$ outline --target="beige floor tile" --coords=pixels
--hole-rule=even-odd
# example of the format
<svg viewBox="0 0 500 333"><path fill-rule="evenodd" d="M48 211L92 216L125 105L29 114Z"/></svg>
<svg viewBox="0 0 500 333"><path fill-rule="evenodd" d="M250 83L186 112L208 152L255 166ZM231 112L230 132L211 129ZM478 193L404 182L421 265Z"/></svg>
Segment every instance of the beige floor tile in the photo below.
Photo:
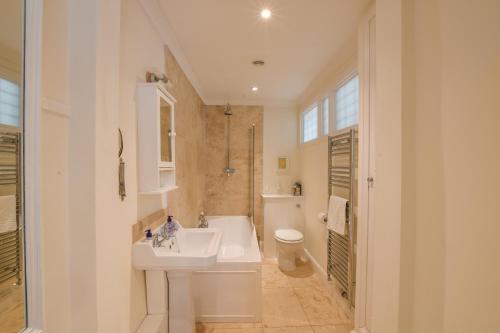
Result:
<svg viewBox="0 0 500 333"><path fill-rule="evenodd" d="M306 316L292 288L275 288L271 289L263 289L263 327L276 327L299 326L308 326L309 324Z"/></svg>
<svg viewBox="0 0 500 333"><path fill-rule="evenodd" d="M298 288L294 290L304 311L306 314L309 321L310 325L319 325L317 326L325 325L346 324L350 324L350 318L340 306L326 293L317 289L303 288Z"/></svg>
<svg viewBox="0 0 500 333"><path fill-rule="evenodd" d="M197 323L197 327L209 329L233 329L254 328L260 328L262 327L262 323L236 323L238 322L232 323L227 322L225 323L209 323L203 322L205 323Z"/></svg>
<svg viewBox="0 0 500 333"><path fill-rule="evenodd" d="M314 333L314 332L310 326L305 326L303 327L292 327L272 328L264 328L264 329L263 333Z"/></svg>
<svg viewBox="0 0 500 333"><path fill-rule="evenodd" d="M196 333L262 333L262 323L197 323L196 328Z"/></svg>
<svg viewBox="0 0 500 333"><path fill-rule="evenodd" d="M282 272L280 270L277 265L262 265L262 288L287 288L291 285L289 285L288 277Z"/></svg>
<svg viewBox="0 0 500 333"><path fill-rule="evenodd" d="M217 328L213 329L212 333L262 333L264 329L260 328L245 328L225 329L220 329Z"/></svg>
<svg viewBox="0 0 500 333"><path fill-rule="evenodd" d="M299 288L311 289L315 289L327 293L327 290L323 285L316 275L301 278L293 277L288 276L288 281L291 286L296 289Z"/></svg>
<svg viewBox="0 0 500 333"><path fill-rule="evenodd" d="M273 258L262 258L262 264L265 265L277 265L277 260Z"/></svg>
<svg viewBox="0 0 500 333"><path fill-rule="evenodd" d="M325 286L321 282L315 273L313 268L310 262L302 262L299 258L296 261L296 269L291 272L283 272L287 277L289 284L294 288L313 288L321 290L325 290Z"/></svg>
<svg viewBox="0 0 500 333"><path fill-rule="evenodd" d="M24 326L24 285L12 285L17 279L12 278L0 284L0 332L5 333L18 333Z"/></svg>
<svg viewBox="0 0 500 333"><path fill-rule="evenodd" d="M313 332L316 333L350 333L353 328L352 325L328 325L326 326L313 326Z"/></svg>
<svg viewBox="0 0 500 333"><path fill-rule="evenodd" d="M305 278L313 276L315 273L313 268L310 262L305 262L299 259L296 259L295 263L297 268L293 271L289 272L285 272L286 275L291 277L300 278Z"/></svg>

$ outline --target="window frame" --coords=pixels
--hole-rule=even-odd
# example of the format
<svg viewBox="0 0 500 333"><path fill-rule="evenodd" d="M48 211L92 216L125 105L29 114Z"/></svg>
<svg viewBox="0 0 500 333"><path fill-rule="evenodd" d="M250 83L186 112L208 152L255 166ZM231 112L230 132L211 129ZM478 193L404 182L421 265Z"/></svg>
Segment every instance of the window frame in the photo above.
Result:
<svg viewBox="0 0 500 333"><path fill-rule="evenodd" d="M327 94L319 100L319 111L321 115L319 120L319 124L321 129L321 135L319 136L327 136L331 133L332 125L332 119L331 115L332 115L331 111L332 109L331 98L331 94ZM325 100L326 100L328 105L327 124L327 130L325 134L324 128L325 130L324 104Z"/></svg>

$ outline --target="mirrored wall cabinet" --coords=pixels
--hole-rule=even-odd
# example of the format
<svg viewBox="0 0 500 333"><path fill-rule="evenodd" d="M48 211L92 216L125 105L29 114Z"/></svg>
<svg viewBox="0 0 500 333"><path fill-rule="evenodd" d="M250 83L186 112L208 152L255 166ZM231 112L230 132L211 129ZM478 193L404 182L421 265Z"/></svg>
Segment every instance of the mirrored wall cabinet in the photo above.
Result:
<svg viewBox="0 0 500 333"><path fill-rule="evenodd" d="M161 84L155 83L142 83L137 85L137 92L136 101L137 105L138 141L139 195L143 197L150 197L148 201L156 201L161 200L162 206L166 206L166 193L177 188L175 178L175 105L176 101ZM162 207L155 207L158 209Z"/></svg>

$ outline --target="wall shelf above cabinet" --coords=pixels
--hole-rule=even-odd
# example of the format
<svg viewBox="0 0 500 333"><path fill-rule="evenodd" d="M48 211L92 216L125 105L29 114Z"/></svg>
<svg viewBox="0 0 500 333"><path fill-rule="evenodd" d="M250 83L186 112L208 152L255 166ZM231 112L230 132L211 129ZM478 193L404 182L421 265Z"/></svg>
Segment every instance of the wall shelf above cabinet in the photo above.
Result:
<svg viewBox="0 0 500 333"><path fill-rule="evenodd" d="M139 197L148 197L150 202L151 196L161 196L153 202L162 203L156 205L146 204L151 207L147 210L166 208L166 193L177 188L176 184L175 155L175 106L176 100L161 84L155 83L141 83L137 85L136 97L137 109L138 149Z"/></svg>
<svg viewBox="0 0 500 333"><path fill-rule="evenodd" d="M149 196L162 195L174 190L175 190L179 187L175 185L170 185L165 187L154 191L144 192L139 192L139 195L142 196Z"/></svg>

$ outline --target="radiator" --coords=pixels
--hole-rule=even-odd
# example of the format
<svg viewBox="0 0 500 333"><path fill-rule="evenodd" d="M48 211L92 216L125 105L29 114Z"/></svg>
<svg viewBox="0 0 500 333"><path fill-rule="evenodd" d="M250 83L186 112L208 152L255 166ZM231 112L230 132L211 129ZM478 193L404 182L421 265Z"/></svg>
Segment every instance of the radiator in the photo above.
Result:
<svg viewBox="0 0 500 333"><path fill-rule="evenodd" d="M329 229L328 234L327 272L329 281L333 278L337 281L341 289L342 295L347 298L352 306L354 306L355 290L355 227L356 219L353 213L354 208L357 204L357 181L356 177L357 163L357 130L353 129L346 132L329 138L328 158L329 162L328 180L329 182L329 196L333 194L344 198L348 200L346 208L346 216L347 230L346 235L341 235Z"/></svg>
<svg viewBox="0 0 500 333"><path fill-rule="evenodd" d="M5 281L15 276L19 285L22 281L22 244L23 232L20 221L21 204L20 203L21 184L20 179L20 133L0 132L0 195L15 195L16 199L16 230L0 233L0 282Z"/></svg>

